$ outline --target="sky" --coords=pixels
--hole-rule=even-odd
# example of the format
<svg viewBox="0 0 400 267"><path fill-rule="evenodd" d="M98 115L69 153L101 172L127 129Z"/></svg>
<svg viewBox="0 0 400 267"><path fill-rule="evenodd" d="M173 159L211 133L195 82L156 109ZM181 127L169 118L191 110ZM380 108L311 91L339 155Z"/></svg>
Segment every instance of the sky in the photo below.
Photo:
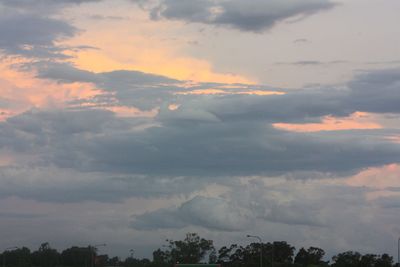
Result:
<svg viewBox="0 0 400 267"><path fill-rule="evenodd" d="M255 241L247 238L247 234L258 235L266 242L285 240L297 248L315 246L323 248L329 257L349 249L366 253L397 253L397 240L400 235L400 36L399 0L97 0L0 0L0 233L0 250L13 246L27 246L35 250L45 241L60 250L76 245L83 246L106 243L99 253L128 257L133 248L137 257L149 257L169 239L181 240L187 232L195 232L205 238L214 240L217 247L234 243L245 245Z"/></svg>

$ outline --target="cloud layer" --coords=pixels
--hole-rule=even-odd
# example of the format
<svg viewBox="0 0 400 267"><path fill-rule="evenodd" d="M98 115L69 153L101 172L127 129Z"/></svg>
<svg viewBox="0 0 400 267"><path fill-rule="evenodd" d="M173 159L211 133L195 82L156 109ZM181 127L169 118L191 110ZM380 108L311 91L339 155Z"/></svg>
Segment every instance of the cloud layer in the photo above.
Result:
<svg viewBox="0 0 400 267"><path fill-rule="evenodd" d="M262 32L271 28L277 23L289 18L305 16L331 8L335 5L329 1L302 0L298 1L287 0L281 1L265 1L261 0L249 1L231 0L227 1L209 0L197 0L188 2L183 0L162 0L154 6L150 7L149 10L151 17L156 20L162 18L176 20L193 23L198 23L231 28L243 31L258 32ZM138 1L143 5L144 1Z"/></svg>

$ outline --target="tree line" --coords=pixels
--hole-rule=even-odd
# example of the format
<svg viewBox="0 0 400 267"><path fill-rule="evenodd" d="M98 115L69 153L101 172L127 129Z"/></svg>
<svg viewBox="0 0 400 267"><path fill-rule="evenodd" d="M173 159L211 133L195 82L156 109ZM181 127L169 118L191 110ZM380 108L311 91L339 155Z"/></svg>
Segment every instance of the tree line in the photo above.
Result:
<svg viewBox="0 0 400 267"><path fill-rule="evenodd" d="M394 263L393 257L387 254L378 255L374 254L363 254L353 251L347 251L336 255L328 262L324 257L326 252L321 248L316 247L300 248L295 254L296 248L284 241L277 241L265 243L257 242L244 246L233 244L216 249L212 240L207 240L194 233L187 233L183 240L166 240L167 244L153 252L153 259L137 259L132 256L122 259L98 254L96 247L89 246L85 247L73 246L60 252L53 248L48 243L44 243L35 251L31 252L28 247L6 249L1 255L3 267L99 267L110 266L133 267L171 267L178 263L192 264L199 263L216 263L224 267L270 267L394 267L400 267L400 265Z"/></svg>

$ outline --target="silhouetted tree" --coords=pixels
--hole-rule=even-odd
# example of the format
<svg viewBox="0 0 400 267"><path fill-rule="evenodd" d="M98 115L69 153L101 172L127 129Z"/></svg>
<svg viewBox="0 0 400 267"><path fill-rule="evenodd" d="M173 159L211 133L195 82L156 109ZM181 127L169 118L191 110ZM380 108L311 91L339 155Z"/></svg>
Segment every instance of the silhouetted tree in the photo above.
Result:
<svg viewBox="0 0 400 267"><path fill-rule="evenodd" d="M345 252L344 252L337 255L332 258L334 262L331 266L336 267L356 267L360 266L361 254L357 252L349 251Z"/></svg>
<svg viewBox="0 0 400 267"><path fill-rule="evenodd" d="M310 265L317 265L315 266L322 265L326 265L326 262L322 261L323 258L325 254L324 250L320 248L314 247L310 247L306 250L303 248L300 249L296 255L295 260L294 258L294 263L299 265L302 266L306 267Z"/></svg>
<svg viewBox="0 0 400 267"><path fill-rule="evenodd" d="M166 241L169 243L168 248L166 251L159 249L153 252L153 260L158 263L164 263L173 264L178 262L181 263L198 263L204 260L206 255L212 253L215 249L213 245L213 241L204 239L200 237L195 233L187 233L185 239L180 241L168 240Z"/></svg>
<svg viewBox="0 0 400 267"><path fill-rule="evenodd" d="M30 250L26 247L21 247L23 248L19 248L9 251L7 251L3 252L3 260L5 260L5 266L14 267L27 267L31 266L31 254Z"/></svg>
<svg viewBox="0 0 400 267"><path fill-rule="evenodd" d="M39 248L38 251L33 252L31 257L32 259L32 264L33 266L44 267L53 267L58 265L59 263L60 255L57 251L57 250L51 248L48 242L45 243L42 243Z"/></svg>
<svg viewBox="0 0 400 267"><path fill-rule="evenodd" d="M121 265L121 261L120 261L119 257L113 257L109 259L108 260L107 265L110 266L117 266ZM131 258L126 258L129 259Z"/></svg>
<svg viewBox="0 0 400 267"><path fill-rule="evenodd" d="M65 250L61 253L61 262L63 266L80 267L85 266L89 266L91 265L92 255L92 248L90 247L78 247L74 246Z"/></svg>
<svg viewBox="0 0 400 267"><path fill-rule="evenodd" d="M375 267L392 267L393 265L393 257L392 257L387 254L382 254L381 257L376 259Z"/></svg>
<svg viewBox="0 0 400 267"><path fill-rule="evenodd" d="M293 259L294 252L295 248L284 241L275 241L272 246L274 246L272 248L274 256L273 258L274 262L281 263L292 263Z"/></svg>

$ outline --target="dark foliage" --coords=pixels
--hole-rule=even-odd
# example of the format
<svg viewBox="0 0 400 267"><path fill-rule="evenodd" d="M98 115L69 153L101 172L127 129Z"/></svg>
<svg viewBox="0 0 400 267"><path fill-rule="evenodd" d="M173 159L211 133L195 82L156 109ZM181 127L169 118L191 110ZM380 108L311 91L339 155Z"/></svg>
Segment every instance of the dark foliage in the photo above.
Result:
<svg viewBox="0 0 400 267"><path fill-rule="evenodd" d="M202 238L197 233L187 233L183 241L167 240L167 244L153 252L153 260L145 259L136 259L132 255L124 260L106 255L97 255L96 247L80 247L74 246L64 250L60 253L51 247L49 243L42 243L36 251L32 252L27 247L17 248L9 248L0 255L2 259L2 266L7 267L98 267L112 266L131 267L171 267L178 263L190 264L199 263L217 263L225 267L260 267L262 262L262 267L379 267L400 267L393 262L393 258L387 254L378 255L368 254L363 255L358 252L350 251L337 254L332 259L331 263L324 261L325 251L319 247L300 248L294 257L295 248L284 241L276 241L272 243L251 243L244 247L236 244L221 247L218 251L214 248L213 241Z"/></svg>

